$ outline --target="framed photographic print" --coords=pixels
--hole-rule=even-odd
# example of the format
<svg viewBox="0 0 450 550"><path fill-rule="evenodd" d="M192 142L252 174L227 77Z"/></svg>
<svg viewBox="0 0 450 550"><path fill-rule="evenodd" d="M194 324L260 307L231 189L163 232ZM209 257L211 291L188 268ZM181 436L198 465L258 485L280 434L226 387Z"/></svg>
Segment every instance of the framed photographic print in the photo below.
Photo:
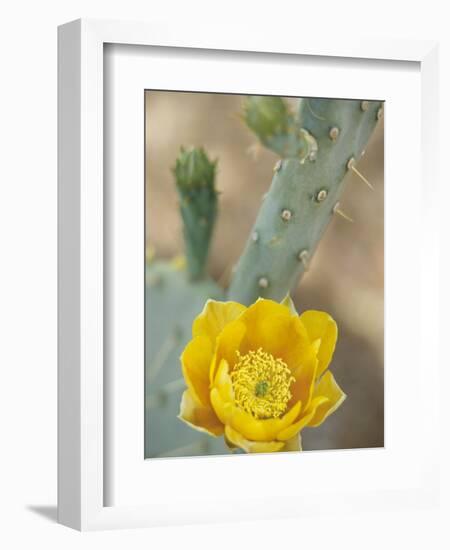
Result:
<svg viewBox="0 0 450 550"><path fill-rule="evenodd" d="M59 521L76 529L93 529L292 516L325 511L338 499L341 510L430 503L436 494L433 437L426 447L416 445L419 426L430 432L436 410L429 404L438 370L436 332L427 319L437 319L437 277L434 251L434 191L436 46L432 43L371 41L332 43L248 34L238 28L232 37L220 27L199 38L185 29L177 33L153 24L82 20L61 26L59 35Z"/></svg>

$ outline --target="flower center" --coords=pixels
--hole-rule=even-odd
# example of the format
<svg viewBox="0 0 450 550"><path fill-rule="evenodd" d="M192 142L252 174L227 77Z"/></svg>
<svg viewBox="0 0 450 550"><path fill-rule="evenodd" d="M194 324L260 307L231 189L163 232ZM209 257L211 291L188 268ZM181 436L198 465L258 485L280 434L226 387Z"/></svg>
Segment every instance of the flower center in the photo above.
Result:
<svg viewBox="0 0 450 550"><path fill-rule="evenodd" d="M235 397L235 401L238 406L256 418L260 419L277 418L283 414L292 395L289 388L294 379L286 363L279 358L275 358L272 354L265 352L260 348L256 351L250 351L243 356L237 351L238 360L233 369L231 376Z"/></svg>

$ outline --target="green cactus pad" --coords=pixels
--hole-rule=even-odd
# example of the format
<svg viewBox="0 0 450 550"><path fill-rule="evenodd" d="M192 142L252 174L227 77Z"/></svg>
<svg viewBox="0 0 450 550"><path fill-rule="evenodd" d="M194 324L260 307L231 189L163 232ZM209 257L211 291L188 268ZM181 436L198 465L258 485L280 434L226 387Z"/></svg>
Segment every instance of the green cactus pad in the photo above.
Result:
<svg viewBox="0 0 450 550"><path fill-rule="evenodd" d="M288 154L277 164L270 189L265 198L245 249L237 265L228 294L229 298L248 305L260 296L281 301L297 282L311 258L327 225L331 219L344 187L346 174L360 157L378 120L382 103L378 101L368 101L317 99L303 99L300 103L295 132L304 131L316 144L306 157L303 153L296 157Z"/></svg>
<svg viewBox="0 0 450 550"><path fill-rule="evenodd" d="M145 323L145 363L145 457L184 456L219 454L229 454L221 438L214 438L194 430L178 419L181 397L186 386L182 376L179 356L191 337L191 329L193 320L202 310L208 298L220 300L224 298L223 291L214 281L207 279L196 282L190 282L184 270L176 269L168 262L156 261L146 264Z"/></svg>

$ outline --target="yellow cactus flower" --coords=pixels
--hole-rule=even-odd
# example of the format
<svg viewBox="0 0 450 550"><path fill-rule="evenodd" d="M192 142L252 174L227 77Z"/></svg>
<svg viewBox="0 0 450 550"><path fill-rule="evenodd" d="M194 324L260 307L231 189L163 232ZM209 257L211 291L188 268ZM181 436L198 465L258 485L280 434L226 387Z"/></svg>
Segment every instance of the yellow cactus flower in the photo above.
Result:
<svg viewBox="0 0 450 550"><path fill-rule="evenodd" d="M305 427L317 427L340 406L346 397L327 368L332 358L337 338L337 325L327 313L319 311L307 311L299 316L288 297L282 304L266 299L259 299L249 307L233 302L208 301L202 312L193 322L192 338L181 355L182 372L187 386L181 401L179 418L195 429L216 436L224 436L229 448L239 448L250 453L301 450L300 432Z"/></svg>

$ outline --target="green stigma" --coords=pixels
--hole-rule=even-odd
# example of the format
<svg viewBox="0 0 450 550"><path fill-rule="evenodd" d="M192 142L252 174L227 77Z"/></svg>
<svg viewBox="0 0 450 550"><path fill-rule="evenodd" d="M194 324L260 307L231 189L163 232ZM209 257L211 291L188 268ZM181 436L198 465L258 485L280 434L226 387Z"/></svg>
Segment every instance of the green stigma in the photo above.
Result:
<svg viewBox="0 0 450 550"><path fill-rule="evenodd" d="M258 381L255 386L255 393L256 397L264 397L267 393L269 388L269 384L267 381L263 380L264 381Z"/></svg>

